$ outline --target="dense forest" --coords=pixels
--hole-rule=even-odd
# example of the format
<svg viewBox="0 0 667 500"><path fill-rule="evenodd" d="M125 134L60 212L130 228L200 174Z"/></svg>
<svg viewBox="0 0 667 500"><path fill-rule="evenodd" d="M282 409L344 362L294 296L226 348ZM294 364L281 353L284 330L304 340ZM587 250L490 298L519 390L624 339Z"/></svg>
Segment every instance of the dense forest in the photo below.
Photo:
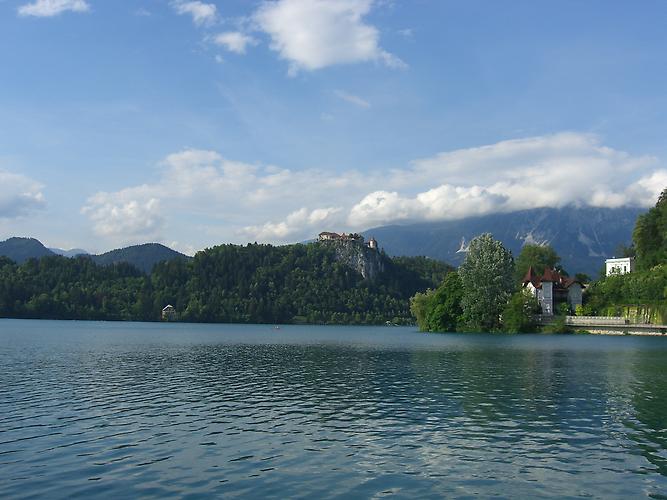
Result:
<svg viewBox="0 0 667 500"><path fill-rule="evenodd" d="M437 286L452 268L443 263L421 257L392 259L380 252L385 270L373 279L364 280L361 275L344 263L337 261L332 245L315 243L275 247L270 245L250 244L246 246L224 245L204 250L190 260L176 259L159 263L147 274L126 263L99 266L86 256L71 258L52 256L29 260L20 265L0 256L0 317L23 318L155 321L159 319L162 308L168 304L175 305L179 320L198 322L308 323L355 324L410 323L409 298L417 292Z"/></svg>

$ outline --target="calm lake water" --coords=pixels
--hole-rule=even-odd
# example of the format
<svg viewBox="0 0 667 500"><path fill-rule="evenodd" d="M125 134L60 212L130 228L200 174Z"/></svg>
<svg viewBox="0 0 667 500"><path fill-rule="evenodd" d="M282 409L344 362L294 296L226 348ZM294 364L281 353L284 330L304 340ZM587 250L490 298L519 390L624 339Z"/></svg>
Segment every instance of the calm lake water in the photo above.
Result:
<svg viewBox="0 0 667 500"><path fill-rule="evenodd" d="M425 335L406 328L206 325L69 322L0 320L0 497L195 497L206 496L295 498L442 497L533 497L667 498L667 338L578 336Z"/></svg>

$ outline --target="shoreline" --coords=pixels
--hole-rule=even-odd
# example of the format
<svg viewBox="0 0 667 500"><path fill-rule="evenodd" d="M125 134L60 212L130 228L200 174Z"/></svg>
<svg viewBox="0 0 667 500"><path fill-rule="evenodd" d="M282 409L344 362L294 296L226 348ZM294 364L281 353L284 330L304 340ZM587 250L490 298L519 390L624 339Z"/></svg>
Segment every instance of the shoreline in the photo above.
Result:
<svg viewBox="0 0 667 500"><path fill-rule="evenodd" d="M94 323L109 323L113 324L134 323L157 325L183 326L188 325L260 325L275 328L275 326L283 327L296 326L308 327L307 326L319 327L323 326L344 327L394 328L398 327L419 329L417 325L358 324L341 324L301 323L245 323L223 322L196 322L174 321L148 321L105 319L92 320L88 319L61 319L39 318L11 318L1 317L0 321L51 321L81 323L89 322ZM537 331L528 333L486 332L487 333L503 335L524 335L528 334L549 335L589 335L612 336L628 336L667 337L667 325L647 325L628 325L624 328L617 326L590 328L579 328L574 331L565 333L550 333ZM483 332L418 332L424 334L436 334L440 335L450 333L475 335Z"/></svg>

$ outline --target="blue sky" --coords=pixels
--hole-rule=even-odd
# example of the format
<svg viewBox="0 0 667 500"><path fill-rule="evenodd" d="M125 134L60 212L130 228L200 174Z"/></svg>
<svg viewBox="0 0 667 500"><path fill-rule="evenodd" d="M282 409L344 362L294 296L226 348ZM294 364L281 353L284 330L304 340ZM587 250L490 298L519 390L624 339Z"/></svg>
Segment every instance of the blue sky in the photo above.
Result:
<svg viewBox="0 0 667 500"><path fill-rule="evenodd" d="M0 0L0 239L15 235L34 236L51 246L99 251L137 242L158 241L189 252L219 243L257 241L280 243L311 238L321 230L361 230L382 224L449 219L494 212L577 203L598 206L651 205L667 183L667 39L665 2L580 1L310 0L175 0Z"/></svg>

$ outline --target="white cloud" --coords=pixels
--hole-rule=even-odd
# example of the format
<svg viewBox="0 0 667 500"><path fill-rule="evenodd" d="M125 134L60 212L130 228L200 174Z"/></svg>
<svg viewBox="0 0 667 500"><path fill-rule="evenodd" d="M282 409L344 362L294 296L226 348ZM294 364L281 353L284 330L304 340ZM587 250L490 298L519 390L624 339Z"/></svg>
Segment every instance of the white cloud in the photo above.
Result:
<svg viewBox="0 0 667 500"><path fill-rule="evenodd" d="M311 211L304 207L289 214L284 221L278 222L268 222L262 225L256 226L248 226L242 229L239 233L257 241L285 241L296 236L297 239L307 231L311 234L319 233L323 227L333 224L339 224L343 221L338 217L342 210L340 207L319 208Z"/></svg>
<svg viewBox="0 0 667 500"><path fill-rule="evenodd" d="M179 15L190 15L197 26L199 26L213 23L217 18L217 9L215 4L204 3L198 0L190 1L180 0L172 1L172 6Z"/></svg>
<svg viewBox="0 0 667 500"><path fill-rule="evenodd" d="M341 90L337 90L333 92L337 97L347 102L355 105L359 107L368 109L372 105L367 101L360 97L346 92Z"/></svg>
<svg viewBox="0 0 667 500"><path fill-rule="evenodd" d="M87 215L94 224L93 228L95 233L101 236L123 244L141 243L160 239L161 231L164 226L165 218L161 210L159 198L155 197L151 187L145 185L126 189L114 193L100 192L90 198L87 205L82 209L82 213Z"/></svg>
<svg viewBox="0 0 667 500"><path fill-rule="evenodd" d="M89 198L82 212L88 216L96 233L107 238L114 244L150 239L163 242L170 235L180 215L191 226L180 230L193 230L195 223L202 227L227 221L227 241L244 241L257 238L252 234L252 229L274 242L282 241L286 238L304 239L312 236L312 229L336 216L342 224L346 215L330 203L340 200L351 206L365 181L361 174L349 172L341 178L319 170L292 171L269 165L254 165L224 159L218 152L188 149L168 156L161 162L162 171L155 183L124 189L114 193L100 192ZM288 216L293 212L300 212L286 220L286 225L262 223L274 216Z"/></svg>
<svg viewBox="0 0 667 500"><path fill-rule="evenodd" d="M229 51L244 55L248 46L253 46L258 44L258 40L250 36L240 32L226 32L216 35L213 39L214 43L225 48Z"/></svg>
<svg viewBox="0 0 667 500"><path fill-rule="evenodd" d="M23 16L48 17L55 16L67 11L78 12L86 12L90 10L89 4L84 0L37 0L33 2L23 5L18 8L18 15Z"/></svg>
<svg viewBox="0 0 667 500"><path fill-rule="evenodd" d="M334 65L376 61L395 68L405 67L405 63L380 47L378 29L364 22L363 18L368 14L373 5L373 0L278 0L264 3L256 12L254 18L260 29L271 37L271 48L290 63L290 74L294 74L300 70L315 70Z"/></svg>
<svg viewBox="0 0 667 500"><path fill-rule="evenodd" d="M645 156L635 157L602 145L595 136L572 133L562 133L553 135L506 141L487 146L458 150L415 161L409 169L394 171L387 184L392 187L403 187L404 195L394 191L373 193L364 198L350 210L349 224L362 227L398 221L459 219L467 216L544 207L561 207L572 204L611 207L628 205L649 206L654 203L660 191L667 183L667 170L660 169L655 158Z"/></svg>
<svg viewBox="0 0 667 500"><path fill-rule="evenodd" d="M348 221L351 226L364 227L391 222L454 219L489 213L507 201L507 197L501 194L495 194L479 186L467 187L457 187L449 185L443 185L421 193L414 197L401 196L397 192L377 191L366 196L350 210Z"/></svg>
<svg viewBox="0 0 667 500"><path fill-rule="evenodd" d="M154 183L125 189L114 193L99 193L89 199L84 211L99 234L106 235L116 243L137 240L158 239L177 234L181 241L189 230L195 239L202 234L214 235L215 240L205 243L260 241L277 243L310 239L322 230L344 231L361 230L387 223L452 219L541 207L560 207L572 204L611 207L626 205L650 207L667 184L667 172L655 158L631 155L605 146L594 136L571 132L495 143L491 145L446 152L412 162L404 169L362 172L355 170L333 172L314 169L292 170L270 165L255 165L229 160L215 151L185 150L167 156L161 164L161 173Z"/></svg>
<svg viewBox="0 0 667 500"><path fill-rule="evenodd" d="M23 175L0 170L0 218L10 219L26 215L33 211L44 207L45 203L42 191L43 187L41 184Z"/></svg>

